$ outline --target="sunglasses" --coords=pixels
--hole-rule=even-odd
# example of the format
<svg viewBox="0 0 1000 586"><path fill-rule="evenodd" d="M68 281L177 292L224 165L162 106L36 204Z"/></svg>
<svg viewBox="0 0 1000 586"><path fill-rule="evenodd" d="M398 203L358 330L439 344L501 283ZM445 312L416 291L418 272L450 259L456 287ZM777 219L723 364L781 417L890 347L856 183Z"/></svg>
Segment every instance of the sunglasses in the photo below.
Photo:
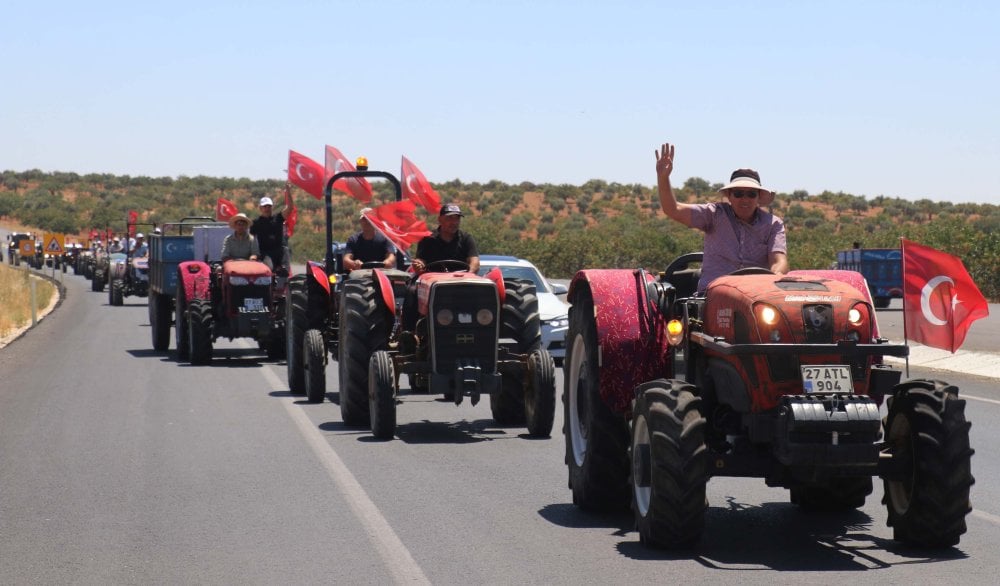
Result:
<svg viewBox="0 0 1000 586"><path fill-rule="evenodd" d="M746 198L757 198L760 193L756 190L730 190L729 193L732 197L739 199Z"/></svg>

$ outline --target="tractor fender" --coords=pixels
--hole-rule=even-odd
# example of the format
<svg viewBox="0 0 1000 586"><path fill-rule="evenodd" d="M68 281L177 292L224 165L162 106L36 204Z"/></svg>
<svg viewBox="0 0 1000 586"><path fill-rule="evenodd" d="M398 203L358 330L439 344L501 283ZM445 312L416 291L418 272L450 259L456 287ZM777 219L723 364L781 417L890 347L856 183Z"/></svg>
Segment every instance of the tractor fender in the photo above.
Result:
<svg viewBox="0 0 1000 586"><path fill-rule="evenodd" d="M375 287L380 294L380 297L384 305L388 310L393 317L396 312L396 307L392 284L387 275L380 269L376 269L373 271Z"/></svg>
<svg viewBox="0 0 1000 586"><path fill-rule="evenodd" d="M647 302L646 284L654 279L653 275L641 269L588 269L577 272L570 284L568 298L572 302L584 283L588 284L593 301L597 334L600 395L605 404L616 413L630 414L635 387L650 380L673 377L673 357L666 336L666 319Z"/></svg>
<svg viewBox="0 0 1000 586"><path fill-rule="evenodd" d="M306 273L323 288L329 297L331 293L330 277L327 275L323 266L315 262L309 261L306 268Z"/></svg>
<svg viewBox="0 0 1000 586"><path fill-rule="evenodd" d="M502 272L499 267L495 267L486 273L485 277L491 280L496 284L500 306L502 306L505 301L505 285Z"/></svg>
<svg viewBox="0 0 1000 586"><path fill-rule="evenodd" d="M183 284L186 299L188 303L196 299L210 299L211 268L207 263L200 261L184 261L178 264L178 282Z"/></svg>

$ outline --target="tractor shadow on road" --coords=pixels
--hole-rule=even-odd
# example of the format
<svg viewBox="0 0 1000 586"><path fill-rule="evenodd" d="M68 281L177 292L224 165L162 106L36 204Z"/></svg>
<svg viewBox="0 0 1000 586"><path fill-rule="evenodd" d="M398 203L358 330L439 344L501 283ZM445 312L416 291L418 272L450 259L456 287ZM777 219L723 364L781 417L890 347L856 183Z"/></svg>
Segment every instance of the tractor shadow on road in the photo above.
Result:
<svg viewBox="0 0 1000 586"><path fill-rule="evenodd" d="M774 502L753 505L739 502L733 497L727 497L727 506L710 506L705 516L705 530L699 543L691 549L673 551L652 549L641 544L635 531L629 532L630 539L619 543L616 548L624 556L639 560L694 560L709 568L724 571L751 571L755 570L840 572L885 569L896 565L926 563L967 558L967 554L956 548L937 550L916 549L874 534L872 525L884 522L884 518L874 519L862 510L843 512L807 512L790 503Z"/></svg>

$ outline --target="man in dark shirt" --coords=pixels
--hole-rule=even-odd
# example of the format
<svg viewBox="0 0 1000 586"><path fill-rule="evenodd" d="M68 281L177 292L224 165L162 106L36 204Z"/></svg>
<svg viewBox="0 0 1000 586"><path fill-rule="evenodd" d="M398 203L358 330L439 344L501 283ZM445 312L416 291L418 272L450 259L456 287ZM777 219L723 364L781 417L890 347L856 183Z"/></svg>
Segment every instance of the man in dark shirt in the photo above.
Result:
<svg viewBox="0 0 1000 586"><path fill-rule="evenodd" d="M273 200L269 197L262 197L260 201L260 210L261 214L252 224L250 232L258 241L262 257L262 261L278 273L283 270L287 271L288 261L286 257L285 238L285 214L294 206L290 187L286 185L284 206L281 211L276 214L273 213Z"/></svg>
<svg viewBox="0 0 1000 586"><path fill-rule="evenodd" d="M348 271L361 269L364 263L371 262L381 262L385 268L391 268L395 266L396 260L393 244L382 234L378 232L365 214L372 212L371 208L364 208L359 215L359 223L361 230L353 235L347 240L344 258L344 266Z"/></svg>
<svg viewBox="0 0 1000 586"><path fill-rule="evenodd" d="M439 215L439 227L431 234L418 242L416 255L412 262L412 267L418 275L427 271L427 266L435 262L451 260L465 263L469 266L468 270L474 273L478 272L480 265L478 248L472 235L460 230L460 222L463 215L459 206L455 204L447 204L441 207ZM417 319L417 304L416 279L408 287L403 309L403 330L414 331ZM455 270L456 267L443 267L444 270Z"/></svg>
<svg viewBox="0 0 1000 586"><path fill-rule="evenodd" d="M460 224L463 214L457 204L446 204L440 209L438 229L432 234L421 239L417 247L416 256L411 263L417 273L425 272L429 263L445 260L450 260L463 262L469 265L469 271L477 273L480 265L478 248L472 235L460 230Z"/></svg>

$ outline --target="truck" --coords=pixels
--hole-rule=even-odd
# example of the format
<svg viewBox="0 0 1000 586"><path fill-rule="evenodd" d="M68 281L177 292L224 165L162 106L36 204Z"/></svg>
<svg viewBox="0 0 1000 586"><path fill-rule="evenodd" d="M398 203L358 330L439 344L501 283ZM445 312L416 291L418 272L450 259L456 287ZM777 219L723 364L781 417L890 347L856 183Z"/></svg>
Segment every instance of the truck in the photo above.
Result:
<svg viewBox="0 0 1000 586"><path fill-rule="evenodd" d="M841 270L855 271L862 274L867 281L876 308L887 308L890 304L892 298L902 298L902 257L901 250L897 248L862 248L857 244L851 249L838 251L835 268Z"/></svg>

